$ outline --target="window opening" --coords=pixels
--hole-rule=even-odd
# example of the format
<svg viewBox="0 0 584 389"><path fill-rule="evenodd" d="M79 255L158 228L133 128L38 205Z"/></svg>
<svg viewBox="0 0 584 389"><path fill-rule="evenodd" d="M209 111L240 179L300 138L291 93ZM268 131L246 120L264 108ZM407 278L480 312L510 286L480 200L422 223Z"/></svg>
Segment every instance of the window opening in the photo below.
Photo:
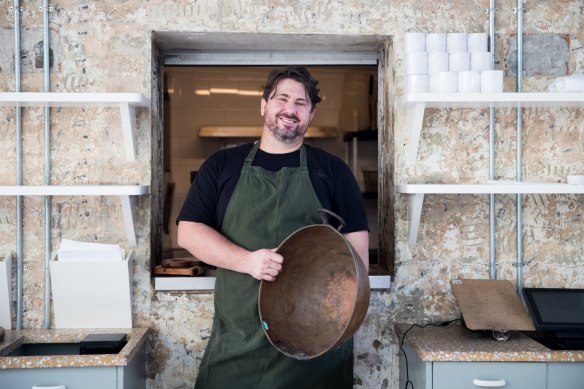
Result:
<svg viewBox="0 0 584 389"><path fill-rule="evenodd" d="M277 66L165 66L164 70L163 207L162 257L159 262L170 259L191 259L191 254L177 245L177 227L175 221L197 171L206 158L217 150L252 141L260 136L263 120L259 113L262 86L269 71ZM320 93L323 100L318 106L316 115L307 134L306 143L323 149L345 160L353 172L362 190L370 227L370 258L372 274L388 274L386 269L380 269L378 265L378 204L377 197L378 158L377 103L378 67L373 65L306 66L319 81ZM213 275L211 270L205 275Z"/></svg>

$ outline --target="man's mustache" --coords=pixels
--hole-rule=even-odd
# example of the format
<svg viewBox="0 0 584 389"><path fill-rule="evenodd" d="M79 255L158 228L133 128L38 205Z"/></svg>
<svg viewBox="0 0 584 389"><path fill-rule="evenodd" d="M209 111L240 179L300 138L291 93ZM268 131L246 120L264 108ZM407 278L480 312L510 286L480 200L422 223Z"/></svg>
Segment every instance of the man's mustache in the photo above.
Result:
<svg viewBox="0 0 584 389"><path fill-rule="evenodd" d="M300 120L297 116L292 114L293 115L287 114L281 114L277 116L280 117L284 117L288 119L291 119L296 121L300 121Z"/></svg>

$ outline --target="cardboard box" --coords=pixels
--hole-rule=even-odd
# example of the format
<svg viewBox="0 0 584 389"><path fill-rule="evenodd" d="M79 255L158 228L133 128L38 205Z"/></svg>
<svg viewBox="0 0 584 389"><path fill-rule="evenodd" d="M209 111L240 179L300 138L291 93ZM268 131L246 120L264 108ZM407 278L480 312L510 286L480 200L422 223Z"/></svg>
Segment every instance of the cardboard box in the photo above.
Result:
<svg viewBox="0 0 584 389"><path fill-rule="evenodd" d="M57 254L50 263L51 288L54 308L55 328L132 328L132 322L132 276L131 251L124 260L94 261L59 261Z"/></svg>
<svg viewBox="0 0 584 389"><path fill-rule="evenodd" d="M12 323L11 316L12 312L12 306L11 302L12 298L11 288L12 284L12 255L8 254L4 260L0 260L0 327L7 329L12 329Z"/></svg>

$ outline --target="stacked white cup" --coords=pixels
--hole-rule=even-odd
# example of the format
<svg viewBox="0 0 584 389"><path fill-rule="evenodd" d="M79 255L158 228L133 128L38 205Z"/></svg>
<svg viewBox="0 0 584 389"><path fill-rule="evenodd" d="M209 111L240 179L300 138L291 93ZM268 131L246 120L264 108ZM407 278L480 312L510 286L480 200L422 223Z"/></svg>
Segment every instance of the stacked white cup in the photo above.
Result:
<svg viewBox="0 0 584 389"><path fill-rule="evenodd" d="M455 53L463 57L460 61L464 60L463 64L456 67L456 70L459 72L458 77L458 93L480 93L480 71L473 68L473 58L475 58L475 52L487 52L487 41L486 39L487 35L483 33L464 33L464 36L458 39L464 40L466 44L465 51L462 53ZM490 62L488 62L488 66L490 66Z"/></svg>
<svg viewBox="0 0 584 389"><path fill-rule="evenodd" d="M426 48L428 52L429 90L432 93L442 92L447 93L456 92L456 73L452 72L449 72L449 55L447 51L447 35L444 33L428 33L426 37Z"/></svg>
<svg viewBox="0 0 584 389"><path fill-rule="evenodd" d="M503 71L493 69L493 54L488 51L488 38L486 33L472 33L455 32L451 33L406 33L404 41L405 54L406 86L407 93L424 93L428 91L432 93L498 93L503 92Z"/></svg>
<svg viewBox="0 0 584 389"><path fill-rule="evenodd" d="M501 70L494 70L493 67L494 62L493 53L488 52L488 46L487 35L484 33L473 33L468 35L468 46L470 54L470 70L475 73L465 76L470 79L467 84L470 89L474 92L491 93L499 93L503 92L503 82L504 72ZM478 91L475 85L479 85L480 89Z"/></svg>
<svg viewBox="0 0 584 389"><path fill-rule="evenodd" d="M426 33L406 33L404 39L405 63L404 65L406 78L406 93L424 93L428 92L428 55L426 51Z"/></svg>

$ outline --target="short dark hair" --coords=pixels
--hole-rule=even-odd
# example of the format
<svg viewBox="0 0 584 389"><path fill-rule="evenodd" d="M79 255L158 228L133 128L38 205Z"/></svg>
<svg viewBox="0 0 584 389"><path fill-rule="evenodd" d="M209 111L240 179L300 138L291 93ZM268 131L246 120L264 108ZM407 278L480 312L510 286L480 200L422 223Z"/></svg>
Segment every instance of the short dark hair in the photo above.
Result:
<svg viewBox="0 0 584 389"><path fill-rule="evenodd" d="M320 90L317 86L319 81L313 78L309 71L304 66L292 66L282 69L276 69L271 71L268 77L266 85L264 86L262 98L267 102L270 96L280 81L286 79L291 79L303 84L311 102L311 111L315 110L316 106L321 100L318 94Z"/></svg>

